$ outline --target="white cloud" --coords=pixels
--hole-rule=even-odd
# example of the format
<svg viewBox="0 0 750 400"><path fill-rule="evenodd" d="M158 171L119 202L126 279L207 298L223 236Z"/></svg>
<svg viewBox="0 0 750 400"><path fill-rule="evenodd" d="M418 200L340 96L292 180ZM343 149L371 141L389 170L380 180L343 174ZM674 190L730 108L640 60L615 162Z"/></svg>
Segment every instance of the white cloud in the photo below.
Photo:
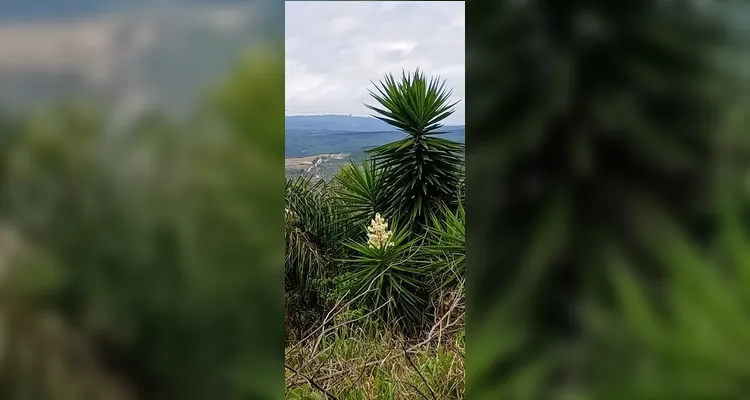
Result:
<svg viewBox="0 0 750 400"><path fill-rule="evenodd" d="M286 3L286 107L288 115L307 114L339 114L369 115L370 111L362 103L371 103L367 90L372 88L371 80L377 82L386 73L400 74L402 69L409 71L418 67L429 75L438 75L447 80L447 86L453 89L453 100L460 100L455 113L447 123L464 123L464 99L465 95L464 72L465 35L464 30L464 2L381 2L301 1Z"/></svg>
<svg viewBox="0 0 750 400"><path fill-rule="evenodd" d="M384 2L380 2L380 4L381 10L385 11L389 11L394 9L404 4L404 2L398 1L382 1Z"/></svg>
<svg viewBox="0 0 750 400"><path fill-rule="evenodd" d="M379 45L387 51L395 51L400 52L406 55L410 53L417 45L417 43L410 41L398 41L392 42L383 43Z"/></svg>
<svg viewBox="0 0 750 400"><path fill-rule="evenodd" d="M328 25L331 34L337 36L346 34L350 32L355 29L358 23L357 19L350 17L342 17L331 20Z"/></svg>

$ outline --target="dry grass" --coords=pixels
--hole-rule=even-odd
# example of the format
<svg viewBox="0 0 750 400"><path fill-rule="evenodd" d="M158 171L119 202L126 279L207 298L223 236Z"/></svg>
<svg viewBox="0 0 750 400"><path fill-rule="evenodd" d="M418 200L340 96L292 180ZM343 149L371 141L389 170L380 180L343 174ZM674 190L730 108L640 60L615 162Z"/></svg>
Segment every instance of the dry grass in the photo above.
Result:
<svg viewBox="0 0 750 400"><path fill-rule="evenodd" d="M410 340L385 330L372 317L373 313L364 314L348 310L347 304L338 304L326 317L321 326L308 333L302 340L288 346L286 352L286 399L384 399L464 399L464 381L465 362L464 351L464 297L453 293L445 294L434 306L434 324L419 340Z"/></svg>

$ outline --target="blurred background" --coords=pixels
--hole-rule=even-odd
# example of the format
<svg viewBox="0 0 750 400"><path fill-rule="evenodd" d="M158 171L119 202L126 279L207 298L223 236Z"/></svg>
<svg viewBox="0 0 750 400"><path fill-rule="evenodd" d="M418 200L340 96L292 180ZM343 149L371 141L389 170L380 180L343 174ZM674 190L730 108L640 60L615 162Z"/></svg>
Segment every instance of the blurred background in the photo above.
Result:
<svg viewBox="0 0 750 400"><path fill-rule="evenodd" d="M0 3L0 272L0 399L267 399L283 397L283 204L283 2L166 0L153 1L71 0L11 0Z"/></svg>
<svg viewBox="0 0 750 400"><path fill-rule="evenodd" d="M748 187L750 175L748 77L750 10L746 1L645 0L618 2L575 0L512 0L491 2L466 2L467 72L467 224L469 228L467 280L467 399L746 399L750 374L749 253Z"/></svg>

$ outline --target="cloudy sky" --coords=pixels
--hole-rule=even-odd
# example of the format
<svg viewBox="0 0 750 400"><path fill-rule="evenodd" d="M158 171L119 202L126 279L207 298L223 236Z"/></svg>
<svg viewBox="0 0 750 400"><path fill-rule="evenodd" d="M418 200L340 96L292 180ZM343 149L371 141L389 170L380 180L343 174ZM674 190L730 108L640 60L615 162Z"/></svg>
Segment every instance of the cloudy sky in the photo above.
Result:
<svg viewBox="0 0 750 400"><path fill-rule="evenodd" d="M447 86L453 89L454 100L460 100L455 113L446 123L464 123L464 59L465 47L464 20L464 2L400 2L288 1L285 6L286 84L286 115L337 114L369 115L370 111L362 103L372 103L367 90L373 88L371 81L378 82L387 71L400 75L402 68L408 71L418 67L429 75L438 75L447 80Z"/></svg>

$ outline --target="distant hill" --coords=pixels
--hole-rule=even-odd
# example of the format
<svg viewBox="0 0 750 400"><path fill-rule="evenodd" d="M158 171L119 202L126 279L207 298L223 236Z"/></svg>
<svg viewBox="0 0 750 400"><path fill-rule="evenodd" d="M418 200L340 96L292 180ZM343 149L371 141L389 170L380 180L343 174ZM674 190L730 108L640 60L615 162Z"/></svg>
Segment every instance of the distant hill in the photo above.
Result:
<svg viewBox="0 0 750 400"><path fill-rule="evenodd" d="M200 5L222 5L248 3L245 0L107 0L2 0L0 4L0 23L7 22L29 21L88 18L107 14L136 11L149 11L171 9Z"/></svg>
<svg viewBox="0 0 750 400"><path fill-rule="evenodd" d="M286 122L285 153L287 157L303 157L319 154L342 153L349 153L355 158L359 158L366 149L403 138L404 134L391 126L375 118L344 115L321 115L317 116L289 116L285 118ZM465 126L445 126L442 130L444 138L461 142L465 141Z"/></svg>
<svg viewBox="0 0 750 400"><path fill-rule="evenodd" d="M393 130L393 127L373 117L368 117L345 115L329 114L331 115L317 115L289 116L285 117L286 131L299 131L303 130L308 131L312 130L333 131L360 132L385 131ZM449 128L461 127L459 126L453 126Z"/></svg>
<svg viewBox="0 0 750 400"><path fill-rule="evenodd" d="M208 0L0 0L0 107L22 109L63 99L73 98L111 105L122 119L129 119L148 107L158 107L166 112L179 113L190 111L197 101L232 68L243 52L284 34L277 23L283 16L283 3L260 1Z"/></svg>

